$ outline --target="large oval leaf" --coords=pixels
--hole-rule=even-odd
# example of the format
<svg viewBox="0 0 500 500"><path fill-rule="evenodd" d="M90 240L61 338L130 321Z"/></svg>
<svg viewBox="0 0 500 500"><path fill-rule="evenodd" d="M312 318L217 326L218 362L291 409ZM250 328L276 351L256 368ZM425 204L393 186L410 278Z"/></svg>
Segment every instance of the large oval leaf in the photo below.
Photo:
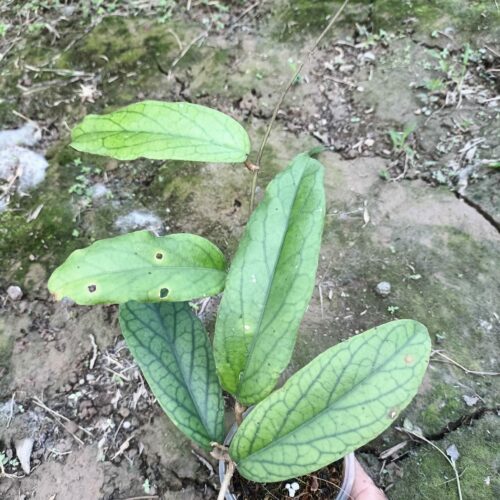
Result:
<svg viewBox="0 0 500 500"><path fill-rule="evenodd" d="M130 160L142 157L161 160L180 160L227 163L246 161L250 148L249 138L244 128L232 118L218 111L199 105L183 102L142 101L105 115L88 115L81 124L73 129L71 146L79 151L108 156L121 160Z"/></svg>
<svg viewBox="0 0 500 500"><path fill-rule="evenodd" d="M429 362L431 344L426 328L413 320L401 320L388 323L356 336L327 350L295 374L279 389L254 408L238 430L230 447L230 454L242 475L251 480L262 482L278 481L306 474L323 467L372 440L391 424L403 408L407 406L417 391Z"/></svg>
<svg viewBox="0 0 500 500"><path fill-rule="evenodd" d="M209 339L200 321L193 313L188 303L175 303L143 304L136 302L129 302L120 306L120 324L124 338L133 356L144 375L152 391L162 408L181 431L204 448L209 449L212 441L222 442L224 434L224 406L221 389L218 380Z"/></svg>
<svg viewBox="0 0 500 500"><path fill-rule="evenodd" d="M224 294L218 314L214 344L216 363L222 386L244 404L252 404L262 399L272 391L280 374L288 364L295 344L296 333L311 296L314 285L320 247L325 208L323 181L323 168L319 162L303 154L296 157L290 166L277 176L269 185L264 199L252 215L229 271Z"/></svg>
<svg viewBox="0 0 500 500"><path fill-rule="evenodd" d="M87 248L74 251L63 264L56 269L49 280L48 287L57 300L67 296L78 304L85 305L120 303L135 300L144 302L175 301L185 301L200 297L213 295L220 292L224 286L226 262L220 250L209 241L201 237L189 234L176 234L158 237L147 231L139 231L116 237L97 241Z"/></svg>

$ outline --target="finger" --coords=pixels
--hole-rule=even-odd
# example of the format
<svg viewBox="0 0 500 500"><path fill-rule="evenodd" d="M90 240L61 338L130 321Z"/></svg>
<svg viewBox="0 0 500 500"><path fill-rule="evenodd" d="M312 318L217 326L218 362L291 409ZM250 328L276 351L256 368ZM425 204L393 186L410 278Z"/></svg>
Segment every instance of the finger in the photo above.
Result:
<svg viewBox="0 0 500 500"><path fill-rule="evenodd" d="M353 500L387 500L387 498L383 492L375 485L373 481L368 475L358 461L356 459L355 468L355 477L351 496Z"/></svg>

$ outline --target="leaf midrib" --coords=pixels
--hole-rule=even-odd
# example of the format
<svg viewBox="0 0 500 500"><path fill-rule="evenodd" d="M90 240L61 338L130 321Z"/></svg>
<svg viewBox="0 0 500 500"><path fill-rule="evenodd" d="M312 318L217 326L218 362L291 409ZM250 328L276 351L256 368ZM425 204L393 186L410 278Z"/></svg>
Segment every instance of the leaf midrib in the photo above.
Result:
<svg viewBox="0 0 500 500"><path fill-rule="evenodd" d="M185 372L182 368L182 364L180 362L175 344L172 340L170 335L166 334L164 337L160 336L161 338L165 338L175 359L175 361L179 370L182 375L182 379L184 383L184 386L188 393L191 401L197 413L204 430L209 441L211 438L211 434L208 429L207 423L201 412L190 386L186 381ZM151 310L157 317L160 325L167 330L164 320L156 307L152 307L148 304L145 304L147 308ZM148 347L148 351L159 363L163 365L163 360L159 358L157 354ZM174 308L174 315L173 328L175 333L177 330L177 324L176 319L178 311ZM149 325L143 322L139 316L133 313L136 318L144 327L149 328ZM189 318L192 326L193 326L192 318ZM157 381L156 384L160 385Z"/></svg>
<svg viewBox="0 0 500 500"><path fill-rule="evenodd" d="M267 445L241 459L242 461L259 454L265 450L280 443L285 438L290 434L313 422L331 409L333 405L331 405L326 407L311 418L279 437L270 441ZM353 386L352 385L351 390L343 394L340 398L335 401L335 405L337 403L346 397L362 383L372 376L374 369L373 371ZM376 368L377 371L383 363L385 364L393 360L396 355L410 343L411 337L409 337L407 341L389 358L384 359Z"/></svg>
<svg viewBox="0 0 500 500"><path fill-rule="evenodd" d="M72 139L72 144L79 145L79 140L82 145L87 143L87 141L82 142L80 138L87 136L106 134L108 138L111 134L116 135L124 133L143 134L156 136L157 135L166 138L166 137L176 139L186 139L192 141L197 140L195 141L201 142L199 137L180 135L175 135L170 133L160 132L153 132L128 129L124 128L121 130L114 130L84 131L79 135ZM243 149L233 147L225 143L221 143L207 140L203 143L210 145L220 147L232 151L247 154ZM124 145L122 149L128 149L141 146L140 144L138 145ZM109 149L105 144L100 144L101 148Z"/></svg>
<svg viewBox="0 0 500 500"><path fill-rule="evenodd" d="M140 267L129 269L113 271L108 271L104 273L89 275L87 275L83 278L72 279L64 282L58 286L61 287L65 286L69 283L74 284L87 281L91 279L99 279L110 275L128 273L142 272L145 270L149 270L154 269L156 273L162 271L193 270L212 271L225 274L224 270L215 269L210 267L201 267L179 266L167 266L163 268L159 268L156 266L152 266L150 267Z"/></svg>
<svg viewBox="0 0 500 500"><path fill-rule="evenodd" d="M281 259L282 252L289 229L289 224L297 196L300 189L300 183L303 177L307 167L307 163L303 169L297 184L289 213L286 219L286 230L281 241L278 256L273 266L272 277L267 288L265 297L264 306L261 310L256 330L257 334L253 335L252 340L243 371L239 373L245 374L253 355L257 341L261 334L261 327L264 315L267 308L267 302L275 280L276 274L276 270ZM237 395L240 395L241 387L246 379L244 375L243 377L239 378L238 383Z"/></svg>
<svg viewBox="0 0 500 500"><path fill-rule="evenodd" d="M187 382L185 370L182 369L183 365L180 361L176 347L170 336L167 336L170 344L171 344L172 350L176 363L182 374L182 378L185 386L189 394L191 400L199 416L207 436L210 440L210 434L205 417L202 413L199 406L197 401L193 394L192 389L189 383ZM178 312L176 307L174 307L173 328L173 333L176 334L177 332L177 316ZM155 308L155 312L159 319L161 324L165 326L163 319L159 313L158 308ZM190 326L192 330L194 327L194 322L192 317L189 317ZM191 311L188 311L188 314L191 314ZM193 344L193 351L195 350Z"/></svg>

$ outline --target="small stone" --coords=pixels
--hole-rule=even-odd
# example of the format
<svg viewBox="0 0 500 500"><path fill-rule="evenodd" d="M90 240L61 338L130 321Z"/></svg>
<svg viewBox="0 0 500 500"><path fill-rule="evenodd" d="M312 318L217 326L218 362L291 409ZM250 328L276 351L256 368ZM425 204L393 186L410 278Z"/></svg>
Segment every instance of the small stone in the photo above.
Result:
<svg viewBox="0 0 500 500"><path fill-rule="evenodd" d="M125 421L123 424L123 429L127 430L131 428L131 423L129 421Z"/></svg>
<svg viewBox="0 0 500 500"><path fill-rule="evenodd" d="M119 413L123 418L127 418L130 414L130 410L129 409L125 407L121 407L119 411Z"/></svg>
<svg viewBox="0 0 500 500"><path fill-rule="evenodd" d="M15 442L16 454L23 470L27 476L30 472L31 468L30 463L31 453L33 448L34 440L30 438L24 438Z"/></svg>
<svg viewBox="0 0 500 500"><path fill-rule="evenodd" d="M7 288L7 294L12 301L18 301L23 297L23 293L20 287L18 286L12 285Z"/></svg>
<svg viewBox="0 0 500 500"><path fill-rule="evenodd" d="M364 60L369 61L374 61L376 60L376 56L373 52L369 51L367 52L365 52L362 56Z"/></svg>
<svg viewBox="0 0 500 500"><path fill-rule="evenodd" d="M101 407L100 413L105 416L109 416L113 412L113 408L112 405L108 404Z"/></svg>
<svg viewBox="0 0 500 500"><path fill-rule="evenodd" d="M476 405L479 400L479 397L475 396L473 396L463 395L463 399L467 405L467 406L471 407Z"/></svg>
<svg viewBox="0 0 500 500"><path fill-rule="evenodd" d="M344 73L352 71L356 68L355 67L353 64L344 64L339 67L339 71Z"/></svg>
<svg viewBox="0 0 500 500"><path fill-rule="evenodd" d="M391 284L388 282L382 281L377 284L375 288L375 292L380 296L383 297L387 297L391 292Z"/></svg>
<svg viewBox="0 0 500 500"><path fill-rule="evenodd" d="M79 428L77 424L74 421L70 420L66 422L65 422L64 426L67 431L72 434L76 434L78 432Z"/></svg>
<svg viewBox="0 0 500 500"><path fill-rule="evenodd" d="M375 141L373 139L369 138L365 140L364 143L367 147L372 147L375 143Z"/></svg>
<svg viewBox="0 0 500 500"><path fill-rule="evenodd" d="M82 400L79 405L79 416L84 419L93 417L97 412L97 411L94 407L92 401L87 399L88 400Z"/></svg>
<svg viewBox="0 0 500 500"><path fill-rule="evenodd" d="M455 444L451 444L446 450L447 455L449 456L452 462L456 462L459 459L460 455L457 448Z"/></svg>

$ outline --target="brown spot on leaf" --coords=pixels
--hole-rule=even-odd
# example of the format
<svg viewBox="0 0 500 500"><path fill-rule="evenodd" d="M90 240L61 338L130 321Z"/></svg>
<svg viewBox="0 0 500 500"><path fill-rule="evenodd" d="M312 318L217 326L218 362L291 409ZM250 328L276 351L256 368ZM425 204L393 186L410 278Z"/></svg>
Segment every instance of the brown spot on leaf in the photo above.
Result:
<svg viewBox="0 0 500 500"><path fill-rule="evenodd" d="M158 260L162 260L163 258L163 253L159 252L157 252L155 256L156 259Z"/></svg>
<svg viewBox="0 0 500 500"><path fill-rule="evenodd" d="M169 293L169 289L167 288L164 288L160 289L160 298L163 299L167 297Z"/></svg>
<svg viewBox="0 0 500 500"><path fill-rule="evenodd" d="M96 285L94 284L92 284L88 286L88 290L90 293L94 293L96 290Z"/></svg>

